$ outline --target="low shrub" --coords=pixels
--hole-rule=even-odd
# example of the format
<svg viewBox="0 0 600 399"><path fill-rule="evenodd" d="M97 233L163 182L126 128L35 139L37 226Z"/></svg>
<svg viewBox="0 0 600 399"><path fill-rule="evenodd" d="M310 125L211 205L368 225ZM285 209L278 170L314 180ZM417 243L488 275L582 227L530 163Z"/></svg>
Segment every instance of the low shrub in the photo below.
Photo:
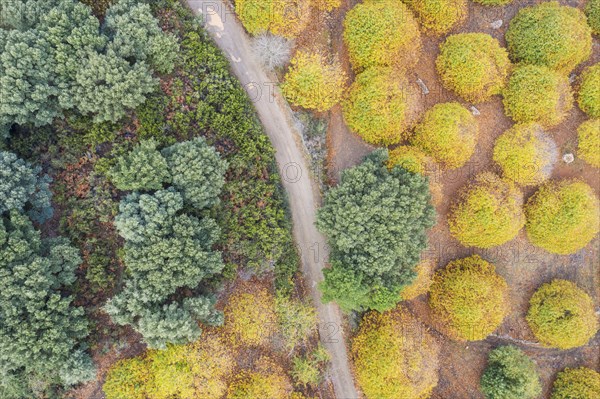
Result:
<svg viewBox="0 0 600 399"><path fill-rule="evenodd" d="M544 346L568 349L584 345L595 335L599 327L593 301L589 295L572 282L558 279L543 285L536 291L530 300L530 305L526 319L534 335Z"/></svg>
<svg viewBox="0 0 600 399"><path fill-rule="evenodd" d="M522 209L523 203L523 194L513 183L490 172L483 172L475 177L472 182L461 190L457 199L452 206L448 218L449 228L452 235L464 245L482 248L489 248L503 244L515 238L525 223L525 217Z"/></svg>
<svg viewBox="0 0 600 399"><path fill-rule="evenodd" d="M289 102L295 105L321 112L328 110L341 101L346 83L347 78L338 61L330 62L325 59L325 57L317 53L310 53L299 50L292 59L290 68L285 76L285 80L281 87L283 93Z"/></svg>
<svg viewBox="0 0 600 399"><path fill-rule="evenodd" d="M525 65L517 67L509 80L508 84L503 93L505 113L517 123L536 122L545 127L552 127L563 121L573 106L573 96L568 79L566 76L542 66Z"/></svg>
<svg viewBox="0 0 600 399"><path fill-rule="evenodd" d="M493 159L502 168L503 176L523 186L537 185L550 178L558 157L558 148L553 139L538 125L534 123L515 125L500 136L496 141L493 153Z"/></svg>
<svg viewBox="0 0 600 399"><path fill-rule="evenodd" d="M441 35L447 33L455 27L459 25L466 19L467 13L467 0L403 0L415 13L419 21L425 32L437 35Z"/></svg>
<svg viewBox="0 0 600 399"><path fill-rule="evenodd" d="M600 119L592 119L582 123L578 129L578 147L577 152L580 158L592 165L600 169Z"/></svg>
<svg viewBox="0 0 600 399"><path fill-rule="evenodd" d="M480 33L463 33L449 36L440 47L440 53L436 60L436 67L443 85L467 101L474 103L484 102L492 96L500 93L506 84L511 64L506 50L500 46L499 42L488 34Z"/></svg>
<svg viewBox="0 0 600 399"><path fill-rule="evenodd" d="M435 340L417 320L406 310L400 308L393 311L382 313L373 311L366 314L361 321L358 333L353 339L351 350L354 361L356 376L358 384L367 399L394 398L427 398L438 382L438 376L437 372L439 348Z"/></svg>
<svg viewBox="0 0 600 399"><path fill-rule="evenodd" d="M121 360L111 366L108 372L102 388L107 399L146 399L146 388L149 378L149 372L147 366L143 358L133 358Z"/></svg>
<svg viewBox="0 0 600 399"><path fill-rule="evenodd" d="M299 35L307 25L310 19L310 6L309 1L285 0L235 0L235 10L241 22L248 32L253 35L268 31L276 35L283 36L287 38L293 38Z"/></svg>
<svg viewBox="0 0 600 399"><path fill-rule="evenodd" d="M358 4L347 13L344 22L344 41L348 49L350 60L354 69L358 71L375 66L387 66L396 65L409 68L417 63L421 40L419 26L412 13L402 2L393 0L382 0L380 1L366 1Z"/></svg>
<svg viewBox="0 0 600 399"><path fill-rule="evenodd" d="M218 399L222 398L227 389L226 381L233 372L235 363L232 353L221 339L213 333L206 333L201 340L189 345L170 346L164 350L152 350L134 358L122 360L114 364L108 372L103 388L107 399L154 399L189 398Z"/></svg>
<svg viewBox="0 0 600 399"><path fill-rule="evenodd" d="M477 120L468 110L456 102L437 104L426 112L422 121L416 125L413 136L410 143L429 155L436 161L451 169L463 166L471 157L475 149L479 133Z"/></svg>
<svg viewBox="0 0 600 399"><path fill-rule="evenodd" d="M273 360L263 357L258 360L251 371L243 371L237 374L227 391L226 399L287 399L291 392L291 385L283 370L275 364Z"/></svg>
<svg viewBox="0 0 600 399"><path fill-rule="evenodd" d="M495 267L477 255L466 258L460 259L451 262L443 269L435 273L430 290L429 304L443 331L453 339L463 341L475 341L484 339L498 328L509 311L508 295L508 287L506 281L495 272Z"/></svg>
<svg viewBox="0 0 600 399"><path fill-rule="evenodd" d="M600 397L600 373L585 367L578 368L567 368L557 374L556 379L553 384L553 388L550 399L594 399Z"/></svg>
<svg viewBox="0 0 600 399"><path fill-rule="evenodd" d="M553 253L564 255L574 253L585 247L596 235L600 228L600 204L592 188L584 182L579 180L564 180L553 182L549 182L542 186L538 190L528 201L525 207L526 222L526 229L529 240L535 245Z"/></svg>
<svg viewBox="0 0 600 399"><path fill-rule="evenodd" d="M320 10L328 11L332 11L333 9L338 8L341 4L341 0L311 0L311 4L315 7Z"/></svg>
<svg viewBox="0 0 600 399"><path fill-rule="evenodd" d="M273 296L264 288L253 289L253 293L243 292L236 293L230 297L224 310L225 316L225 320L224 327L230 340L234 345L251 346L259 346L268 343L269 338L274 334L277 324L277 315L275 311L275 304Z"/></svg>
<svg viewBox="0 0 600 399"><path fill-rule="evenodd" d="M278 295L275 301L275 309L277 314L279 327L288 349L293 350L299 345L307 342L317 329L317 318L315 308L309 303L302 302L298 300L291 299L286 296Z"/></svg>
<svg viewBox="0 0 600 399"><path fill-rule="evenodd" d="M499 347L493 350L489 354L487 366L481 378L480 385L486 399L533 399L538 397L542 394L542 389L538 372L537 372L535 363L523 352L515 346L510 345Z"/></svg>
<svg viewBox="0 0 600 399"><path fill-rule="evenodd" d="M600 35L600 0L588 0L587 4L584 10L588 20L588 23L592 29L594 35Z"/></svg>
<svg viewBox="0 0 600 399"><path fill-rule="evenodd" d="M350 89L348 97L343 106L345 120L352 131L358 134L368 143L380 145L391 145L396 144L408 137L408 130L414 124L418 111L418 94L415 88L409 85L406 79L390 68L371 68L358 75Z"/></svg>
<svg viewBox="0 0 600 399"><path fill-rule="evenodd" d="M597 63L592 66L586 68L582 74L579 89L577 96L577 100L580 108L591 117L596 118L600 118L600 63Z"/></svg>
<svg viewBox="0 0 600 399"><path fill-rule="evenodd" d="M259 34L253 39L252 46L253 53L255 54L265 68L271 71L275 69L284 67L290 61L291 47L291 41L283 37L274 35L267 32Z"/></svg>
<svg viewBox="0 0 600 399"><path fill-rule="evenodd" d="M585 16L580 10L574 7L560 5L556 0L521 9L511 21L505 37L507 42L509 51L513 61L544 66L566 75L579 64L589 58L592 48L592 33Z"/></svg>

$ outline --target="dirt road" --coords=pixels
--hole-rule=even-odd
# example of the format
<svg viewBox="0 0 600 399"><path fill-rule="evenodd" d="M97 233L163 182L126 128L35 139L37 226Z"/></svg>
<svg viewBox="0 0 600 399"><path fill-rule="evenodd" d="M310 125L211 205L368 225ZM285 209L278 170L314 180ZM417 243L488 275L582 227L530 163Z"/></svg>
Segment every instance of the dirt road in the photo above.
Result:
<svg viewBox="0 0 600 399"><path fill-rule="evenodd" d="M187 0L188 4L196 14L203 16L208 30L218 46L230 60L232 70L244 86L252 99L262 124L276 151L276 158L286 191L288 195L293 221L293 231L295 240L301 251L302 268L319 316L321 338L331 357L332 368L330 373L337 399L359 399L350 370L342 327L342 320L338 306L331 304L325 305L321 303L320 296L317 285L323 278L322 269L326 263L325 240L315 227L315 216L320 197L316 184L311 177L299 135L291 121L291 113L286 103L282 100L273 80L265 72L258 61L253 57L248 36L235 16L233 10L220 0Z"/></svg>

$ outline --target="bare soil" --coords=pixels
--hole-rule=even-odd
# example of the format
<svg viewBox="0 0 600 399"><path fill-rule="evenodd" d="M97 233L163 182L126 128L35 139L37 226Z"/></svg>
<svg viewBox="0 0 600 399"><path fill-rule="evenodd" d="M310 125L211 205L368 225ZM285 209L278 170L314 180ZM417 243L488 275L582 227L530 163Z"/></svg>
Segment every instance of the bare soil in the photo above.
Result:
<svg viewBox="0 0 600 399"><path fill-rule="evenodd" d="M489 350L501 344L514 344L520 347L537 362L544 387L544 396L548 397L556 372L564 367L585 366L600 370L600 333L586 346L566 351L544 348L537 344L525 321L529 298L540 285L555 278L567 279L575 282L592 296L597 307L600 300L600 241L598 237L584 249L573 255L565 256L554 255L533 246L528 241L524 231L513 241L490 250L476 250L464 247L449 234L446 216L450 205L459 190L476 174L485 170L499 171L492 161L493 144L498 136L514 124L504 113L501 98L497 95L491 101L477 105L480 136L474 156L463 168L449 171L436 170L433 179L442 186L445 200L436 205L438 213L438 224L430 231L430 248L424 256L433 260L438 268L443 267L451 260L476 253L493 262L510 287L513 310L496 333L483 341L466 343L451 341L439 333L435 333L442 346L440 368L440 382L433 394L433 398L453 399L483 398L478 388L480 375L485 365ZM367 144L349 130L344 122L340 106L331 110L328 137L328 175L330 183L337 184L342 171L361 162L362 158L376 148ZM577 128L587 117L575 106L564 123L548 131L557 143L560 158L567 153L574 153L577 159L569 165L560 159L552 175L553 179L578 177L588 182L600 196L600 170L585 163L576 156ZM408 73L409 80L420 90L416 83L418 77L428 86L430 94L421 96L422 106L427 109L440 102L457 101L469 108L471 106L441 86L435 67L435 60L439 52L439 46L446 37L423 36L423 46L418 65ZM504 35L513 16L522 7L543 2L539 0L518 0L504 7L485 7L469 1L469 15L464 24L450 33L471 32L485 32L496 38L505 46ZM342 37L344 16L359 0L343 0L341 7L333 12L325 23L307 30L297 43L308 46L316 42L310 38L328 37L329 51L339 58L351 82L354 77ZM424 295L406 304L410 310L436 332ZM573 72L577 78L584 68L600 60L600 40L595 36L592 57ZM583 8L585 1L560 1L560 3ZM493 29L490 24L499 19L504 20L500 29ZM524 190L526 201L535 191L535 186ZM329 35L322 34L321 29L329 29Z"/></svg>

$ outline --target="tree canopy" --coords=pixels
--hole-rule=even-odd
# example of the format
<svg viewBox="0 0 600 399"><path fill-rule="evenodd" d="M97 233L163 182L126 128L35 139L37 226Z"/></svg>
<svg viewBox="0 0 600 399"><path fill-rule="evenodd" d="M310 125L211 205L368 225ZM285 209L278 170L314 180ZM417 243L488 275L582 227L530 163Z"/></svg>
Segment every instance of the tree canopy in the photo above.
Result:
<svg viewBox="0 0 600 399"><path fill-rule="evenodd" d="M72 247L67 240L61 238L42 240L39 231L35 230L28 217L14 210L0 220L0 304L0 370L19 373L38 374L46 378L61 380L63 384L70 385L91 379L95 376L95 369L81 342L89 333L87 321L82 308L72 306L73 297L68 294L68 288L75 280L75 270L81 262L78 250Z"/></svg>
<svg viewBox="0 0 600 399"><path fill-rule="evenodd" d="M197 339L201 331L196 321L203 321L209 324L218 324L222 322L222 315L213 309L213 301L209 296L197 295L193 297L179 295L179 300L173 301L173 295L180 293L182 289L196 290L202 281L221 272L224 266L220 252L213 251L212 247L219 237L220 231L216 222L208 216L200 215L199 211L216 204L223 184L227 163L220 159L220 155L201 138L190 141L178 143L159 152L153 142L143 143L131 152L119 158L113 170L113 178L128 188L133 187L148 190L170 184L170 187L149 193L133 192L121 201L115 224L119 233L125 240L124 257L128 275L126 288L110 300L105 308L117 324L132 324L144 337L149 346L163 348L168 343L185 343ZM143 160L152 161L152 164L142 165Z"/></svg>
<svg viewBox="0 0 600 399"><path fill-rule="evenodd" d="M124 116L126 111L143 103L147 94L155 90L157 83L153 76L153 71L164 73L172 71L178 44L174 36L163 33L152 13L149 5L131 0L122 0L110 8L102 25L93 14L90 7L77 1L66 0L48 1L21 0L17 1L3 1L1 5L0 35L3 39L0 48L0 96L4 100L0 105L0 125L20 124L47 125L55 118L62 117L64 110L74 110L84 115L92 116L96 122L115 121Z"/></svg>
<svg viewBox="0 0 600 399"><path fill-rule="evenodd" d="M536 369L536 365L528 356L515 346L509 345L499 347L489 352L488 363L480 381L481 389L487 399L533 399L539 397L542 391L539 374Z"/></svg>
<svg viewBox="0 0 600 399"><path fill-rule="evenodd" d="M427 245L426 230L434 224L435 212L431 205L427 178L408 172L398 166L389 170L387 166L388 155L386 150L378 150L366 158L362 164L344 172L340 184L325 195L323 207L317 213L317 226L326 235L332 251L332 268L324 270L325 280L321 286L325 301L335 300L346 310L371 308L381 310L392 308L399 300L399 293L402 287L412 282L416 274L414 269L420 259L420 255Z"/></svg>

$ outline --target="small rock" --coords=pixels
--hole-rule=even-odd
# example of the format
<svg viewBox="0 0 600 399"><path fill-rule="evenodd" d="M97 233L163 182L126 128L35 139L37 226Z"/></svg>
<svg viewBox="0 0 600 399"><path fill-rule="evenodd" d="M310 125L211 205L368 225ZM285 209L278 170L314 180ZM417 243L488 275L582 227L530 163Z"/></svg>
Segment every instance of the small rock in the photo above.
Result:
<svg viewBox="0 0 600 399"><path fill-rule="evenodd" d="M503 22L502 18L491 23L490 25L492 29L498 29L503 26Z"/></svg>
<svg viewBox="0 0 600 399"><path fill-rule="evenodd" d="M478 116L481 114L479 110L474 106L471 106L470 109L473 115Z"/></svg>
<svg viewBox="0 0 600 399"><path fill-rule="evenodd" d="M416 81L416 82L420 87L424 95L426 95L430 92L428 88L425 84L422 79L418 78Z"/></svg>
<svg viewBox="0 0 600 399"><path fill-rule="evenodd" d="M575 159L574 155L572 153L568 153L563 156L563 161L568 164L572 163Z"/></svg>
<svg viewBox="0 0 600 399"><path fill-rule="evenodd" d="M577 77L577 75L573 73L573 75L572 73L569 77L569 83L574 83Z"/></svg>

